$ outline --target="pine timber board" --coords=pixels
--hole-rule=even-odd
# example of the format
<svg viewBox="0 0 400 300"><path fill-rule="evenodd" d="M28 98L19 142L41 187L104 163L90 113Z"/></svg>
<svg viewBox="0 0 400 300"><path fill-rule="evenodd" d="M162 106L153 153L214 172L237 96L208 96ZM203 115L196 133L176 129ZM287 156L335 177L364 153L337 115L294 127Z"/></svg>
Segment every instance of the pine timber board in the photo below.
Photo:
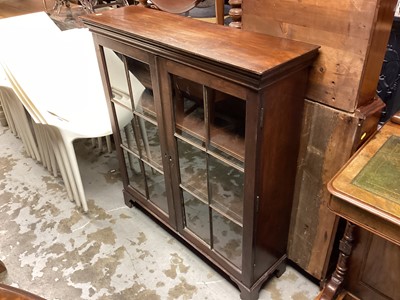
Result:
<svg viewBox="0 0 400 300"><path fill-rule="evenodd" d="M338 218L328 209L327 204L331 195L326 187L327 183L346 161L350 156L354 137L357 131L358 119L351 114L336 110L312 101L306 101L304 115L295 191L290 230L289 236L288 257L317 279L321 279L325 274L335 235Z"/></svg>
<svg viewBox="0 0 400 300"><path fill-rule="evenodd" d="M306 100L297 171L294 199L289 236L288 257L310 274L319 280L325 278L336 233L338 219L328 208L327 204L331 196L327 188L327 184L337 171L344 165L360 144L368 138L376 129L383 103L380 99L376 99L372 103L359 109L354 113L343 112L319 103Z"/></svg>
<svg viewBox="0 0 400 300"><path fill-rule="evenodd" d="M320 54L313 67L310 77L309 87L306 98L316 101L347 112L355 112L356 108L369 102L374 96L394 16L394 10L397 0L328 0L324 1L308 0L245 0L242 5L243 10L242 21L244 30L256 31L272 35L321 45Z"/></svg>

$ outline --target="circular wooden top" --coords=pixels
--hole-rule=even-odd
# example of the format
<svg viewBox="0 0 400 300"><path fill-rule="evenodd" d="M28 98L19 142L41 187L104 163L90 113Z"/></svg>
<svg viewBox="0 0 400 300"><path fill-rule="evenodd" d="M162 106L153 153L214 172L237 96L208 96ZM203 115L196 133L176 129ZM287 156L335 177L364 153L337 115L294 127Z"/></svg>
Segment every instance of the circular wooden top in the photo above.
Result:
<svg viewBox="0 0 400 300"><path fill-rule="evenodd" d="M172 13L177 13L175 14L182 13L188 11L196 6L200 1L201 0L178 0L180 1L174 0L152 0L153 4L159 8L161 10Z"/></svg>

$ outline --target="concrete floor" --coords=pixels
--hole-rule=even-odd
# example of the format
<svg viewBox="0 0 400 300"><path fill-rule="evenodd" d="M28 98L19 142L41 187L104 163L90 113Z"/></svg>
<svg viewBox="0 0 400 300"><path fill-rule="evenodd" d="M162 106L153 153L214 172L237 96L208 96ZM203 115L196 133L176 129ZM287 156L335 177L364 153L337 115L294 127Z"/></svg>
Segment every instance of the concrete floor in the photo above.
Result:
<svg viewBox="0 0 400 300"><path fill-rule="evenodd" d="M231 300L240 299L238 288L228 281L162 228L136 208L129 208L124 205L121 191L122 187L114 154L102 154L93 150L90 143L81 140L76 146L90 213L84 214L69 201L61 179L53 177L38 163L27 157L22 144L7 128L0 125L0 258L7 266L8 272L0 276L0 282L24 289L48 299L186 299ZM303 300L313 299L318 294L318 287L290 266L279 279L273 278L263 287L259 299L284 300L288 299Z"/></svg>

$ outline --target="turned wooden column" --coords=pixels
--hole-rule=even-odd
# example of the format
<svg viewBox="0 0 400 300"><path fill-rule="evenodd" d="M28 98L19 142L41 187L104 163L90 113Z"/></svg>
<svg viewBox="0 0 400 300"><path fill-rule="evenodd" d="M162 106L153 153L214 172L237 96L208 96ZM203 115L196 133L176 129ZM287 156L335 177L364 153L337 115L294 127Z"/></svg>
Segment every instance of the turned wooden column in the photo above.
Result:
<svg viewBox="0 0 400 300"><path fill-rule="evenodd" d="M229 16L232 18L232 22L228 25L231 27L237 28L240 29L242 28L242 19L242 0L229 0L229 4L231 5L231 8L229 12Z"/></svg>
<svg viewBox="0 0 400 300"><path fill-rule="evenodd" d="M321 300L326 300L335 299L335 297L340 290L346 274L347 272L347 262L352 250L354 238L353 233L355 225L348 221L347 220L345 231L343 236L340 242L339 247L340 252L336 268L330 279L325 286L319 297L316 299Z"/></svg>

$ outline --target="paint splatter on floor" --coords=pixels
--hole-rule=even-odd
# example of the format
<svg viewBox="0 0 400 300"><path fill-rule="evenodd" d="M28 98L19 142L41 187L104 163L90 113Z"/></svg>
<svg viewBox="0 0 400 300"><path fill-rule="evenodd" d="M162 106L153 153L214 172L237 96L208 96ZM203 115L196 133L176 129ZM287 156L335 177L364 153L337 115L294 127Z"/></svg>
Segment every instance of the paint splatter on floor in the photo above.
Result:
<svg viewBox="0 0 400 300"><path fill-rule="evenodd" d="M180 299L199 299L203 300L240 299L238 288L226 279L136 208L127 208L124 203L117 160L113 154L92 151L88 142L77 143L79 162L90 212L85 215L69 201L61 179L55 178L44 169L42 165L27 157L20 141L5 128L0 128L0 258L7 266L8 272L0 276L0 282L24 289L48 299L133 299L137 300ZM287 270L279 279L273 278L261 290L260 299L286 300L314 299L319 288L289 266Z"/></svg>

